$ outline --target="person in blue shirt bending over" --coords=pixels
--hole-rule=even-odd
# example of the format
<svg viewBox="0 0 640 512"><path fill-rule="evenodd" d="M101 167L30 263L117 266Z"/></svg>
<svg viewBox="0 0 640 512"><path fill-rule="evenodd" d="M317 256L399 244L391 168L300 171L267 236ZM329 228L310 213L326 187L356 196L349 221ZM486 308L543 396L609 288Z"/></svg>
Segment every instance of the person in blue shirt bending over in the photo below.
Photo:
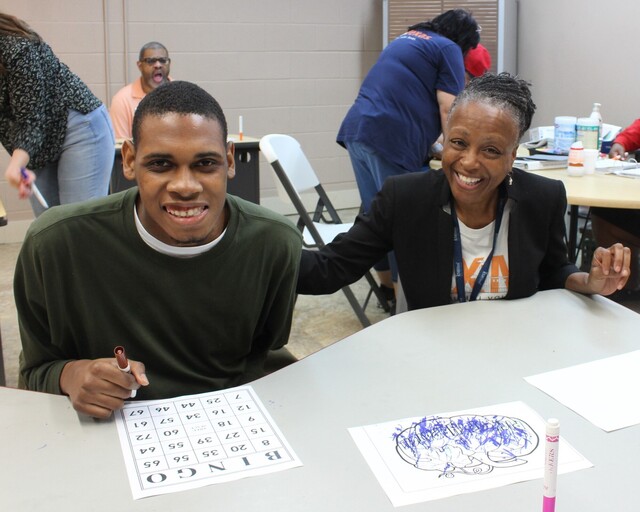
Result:
<svg viewBox="0 0 640 512"><path fill-rule="evenodd" d="M431 147L443 130L452 102L465 85L464 55L479 44L480 27L470 13L461 9L448 10L432 20L414 25L387 46L364 80L354 104L347 113L338 133L337 142L348 150L361 197L364 213L368 212L372 199L381 188L387 177L419 171L427 165ZM389 262L384 260L375 266L384 291L393 297L392 280L396 280L395 262L392 256Z"/></svg>

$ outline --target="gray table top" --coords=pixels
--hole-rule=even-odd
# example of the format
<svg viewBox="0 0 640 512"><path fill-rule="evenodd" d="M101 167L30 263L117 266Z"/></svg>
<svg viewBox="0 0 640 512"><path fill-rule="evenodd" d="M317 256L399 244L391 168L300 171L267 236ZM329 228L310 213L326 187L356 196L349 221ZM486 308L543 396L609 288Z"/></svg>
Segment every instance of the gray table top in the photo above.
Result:
<svg viewBox="0 0 640 512"><path fill-rule="evenodd" d="M78 417L65 397L0 388L0 433L5 441L0 472L0 510L52 510L206 510L377 511L395 510L346 430L350 427L521 400L545 417L560 417L565 438L594 464L594 468L558 476L558 507L563 511L637 511L639 494L635 456L640 457L639 426L606 433L524 381L523 377L640 349L640 315L601 297L591 298L556 289L517 301L480 302L440 307L397 315L361 331L301 361L251 384L302 461L302 467L262 476L134 501L131 495L114 422ZM490 510L494 511L541 510L542 478L537 480L405 507L401 510L455 511Z"/></svg>

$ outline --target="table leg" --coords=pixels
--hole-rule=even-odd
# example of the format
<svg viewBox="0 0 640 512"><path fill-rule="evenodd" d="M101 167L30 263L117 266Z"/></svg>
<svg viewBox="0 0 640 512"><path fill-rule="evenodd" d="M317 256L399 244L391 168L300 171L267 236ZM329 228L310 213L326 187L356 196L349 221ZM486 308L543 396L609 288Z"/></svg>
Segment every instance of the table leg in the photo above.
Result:
<svg viewBox="0 0 640 512"><path fill-rule="evenodd" d="M577 257L577 235L579 215L579 206L575 205L570 205L570 216L569 233L568 250L569 260L575 264Z"/></svg>

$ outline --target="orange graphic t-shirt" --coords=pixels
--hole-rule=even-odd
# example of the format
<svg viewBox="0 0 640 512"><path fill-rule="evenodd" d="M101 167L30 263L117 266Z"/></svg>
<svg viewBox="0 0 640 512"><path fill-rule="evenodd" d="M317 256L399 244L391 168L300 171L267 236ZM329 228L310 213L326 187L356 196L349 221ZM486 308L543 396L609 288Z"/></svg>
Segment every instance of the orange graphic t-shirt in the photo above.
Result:
<svg viewBox="0 0 640 512"><path fill-rule="evenodd" d="M480 271L491 251L493 241L495 221L480 229L473 229L466 226L463 222L459 221L462 250L465 290L466 299L469 300L474 285ZM476 300L488 300L504 298L508 290L509 278L508 239L508 230L511 205L508 200L504 212L502 221L488 275ZM452 275L451 297L453 302L458 302L458 295L454 268Z"/></svg>

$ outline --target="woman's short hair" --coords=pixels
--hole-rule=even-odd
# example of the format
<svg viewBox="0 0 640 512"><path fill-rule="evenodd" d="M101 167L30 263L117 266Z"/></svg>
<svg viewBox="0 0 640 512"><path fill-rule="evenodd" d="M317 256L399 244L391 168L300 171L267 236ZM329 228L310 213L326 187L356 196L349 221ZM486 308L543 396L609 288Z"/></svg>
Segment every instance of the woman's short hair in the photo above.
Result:
<svg viewBox="0 0 640 512"><path fill-rule="evenodd" d="M523 136L529 128L536 108L535 102L533 102L529 83L505 72L497 74L488 73L472 79L465 88L455 99L449 113L449 119L459 105L470 102L478 102L496 107L511 115L519 129L519 139Z"/></svg>

